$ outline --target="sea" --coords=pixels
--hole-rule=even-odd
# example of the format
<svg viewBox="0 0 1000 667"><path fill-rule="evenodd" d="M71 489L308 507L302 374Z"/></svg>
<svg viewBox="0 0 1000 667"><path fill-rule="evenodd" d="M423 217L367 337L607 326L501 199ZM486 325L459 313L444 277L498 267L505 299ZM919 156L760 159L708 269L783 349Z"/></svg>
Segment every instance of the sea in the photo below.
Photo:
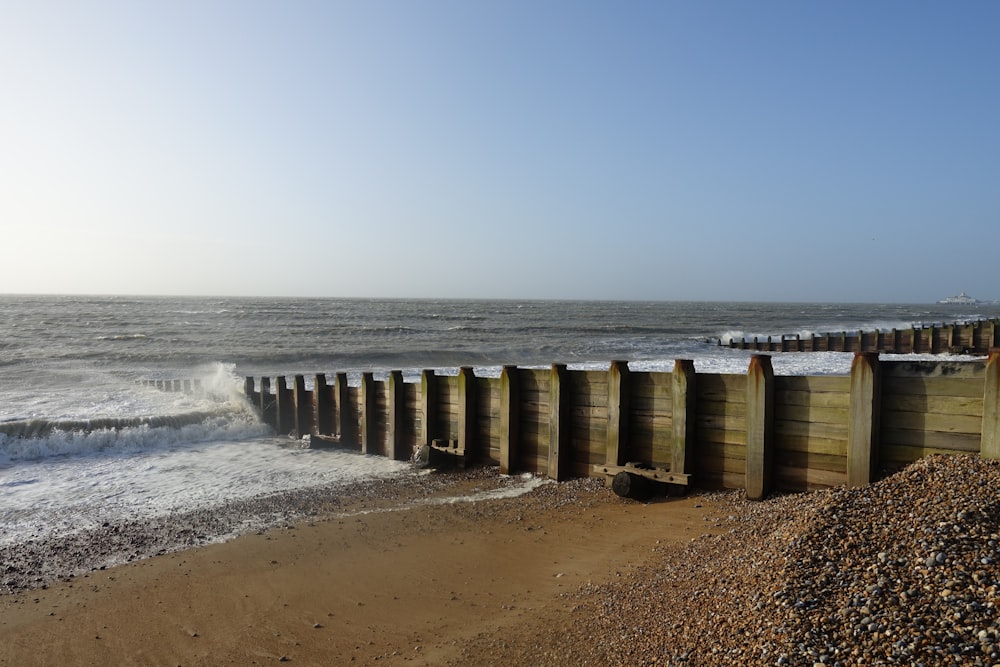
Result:
<svg viewBox="0 0 1000 667"><path fill-rule="evenodd" d="M122 521L156 517L284 491L424 473L407 463L349 452L308 449L303 442L273 434L242 396L244 377L348 373L348 383L358 385L363 371L384 379L390 370L401 370L406 381L418 381L423 368L447 375L469 365L480 376L498 376L502 366L543 367L564 362L571 369L603 369L613 360L627 360L632 370L671 371L675 359L692 359L698 372L744 373L751 353L727 347L730 339L921 326L1000 317L1000 305L669 302L496 300L430 300L0 295L0 545L68 534ZM776 374L848 374L853 355L841 353L775 353L771 358ZM150 385L154 380L198 380L198 392L167 392Z"/></svg>

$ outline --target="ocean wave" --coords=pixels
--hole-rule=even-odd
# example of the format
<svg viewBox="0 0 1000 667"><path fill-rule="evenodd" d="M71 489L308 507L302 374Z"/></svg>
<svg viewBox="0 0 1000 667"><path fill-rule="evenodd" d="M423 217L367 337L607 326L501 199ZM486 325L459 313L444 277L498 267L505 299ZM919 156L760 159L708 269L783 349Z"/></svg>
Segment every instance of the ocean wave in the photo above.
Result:
<svg viewBox="0 0 1000 667"><path fill-rule="evenodd" d="M168 415L133 417L113 417L76 420L55 420L33 419L0 422L0 465L63 456L148 451L183 443L192 443L251 438L266 435L270 430L247 404L241 408L231 408L215 411L198 411Z"/></svg>

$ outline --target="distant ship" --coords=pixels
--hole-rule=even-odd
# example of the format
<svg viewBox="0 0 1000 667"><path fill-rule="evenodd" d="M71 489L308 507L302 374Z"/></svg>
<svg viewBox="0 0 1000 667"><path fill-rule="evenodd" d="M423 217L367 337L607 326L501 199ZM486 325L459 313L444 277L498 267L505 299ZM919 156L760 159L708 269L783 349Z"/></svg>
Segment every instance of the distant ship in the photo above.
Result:
<svg viewBox="0 0 1000 667"><path fill-rule="evenodd" d="M955 296L950 296L937 302L940 304L974 304L978 303L978 300L969 296L964 291Z"/></svg>

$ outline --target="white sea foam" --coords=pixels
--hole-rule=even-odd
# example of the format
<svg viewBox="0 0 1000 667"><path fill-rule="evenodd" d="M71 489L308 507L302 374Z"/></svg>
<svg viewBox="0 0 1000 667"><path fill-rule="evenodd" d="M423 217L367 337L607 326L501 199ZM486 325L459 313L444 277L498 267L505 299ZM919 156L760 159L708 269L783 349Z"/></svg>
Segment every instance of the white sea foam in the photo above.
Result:
<svg viewBox="0 0 1000 667"><path fill-rule="evenodd" d="M76 456L21 463L0 469L0 525L4 526L0 544L96 527L104 523L158 516L177 511L216 506L224 502L273 492L393 476L412 470L409 464L380 457L333 450L302 449L295 441L270 437L249 440L199 443L183 442L159 449L109 455Z"/></svg>

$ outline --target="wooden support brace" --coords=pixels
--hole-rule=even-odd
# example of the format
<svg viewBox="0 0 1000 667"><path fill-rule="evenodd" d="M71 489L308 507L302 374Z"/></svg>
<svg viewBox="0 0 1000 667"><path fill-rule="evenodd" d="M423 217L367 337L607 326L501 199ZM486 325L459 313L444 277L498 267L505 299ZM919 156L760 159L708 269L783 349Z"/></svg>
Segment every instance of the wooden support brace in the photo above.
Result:
<svg viewBox="0 0 1000 667"><path fill-rule="evenodd" d="M880 425L879 421L881 398L881 367L877 353L855 354L851 372L849 411L847 465L847 483L849 487L859 487L868 485L875 480L877 474Z"/></svg>
<svg viewBox="0 0 1000 667"><path fill-rule="evenodd" d="M339 436L342 442L353 442L359 445L357 435L353 426L353 419L348 406L348 381L346 373L340 372L335 374L334 381L332 386L335 422L332 428L333 432Z"/></svg>
<svg viewBox="0 0 1000 667"><path fill-rule="evenodd" d="M421 393L420 397L421 431L419 442L424 445L430 446L434 438L436 427L437 395L436 378L433 370L426 369L421 372Z"/></svg>
<svg viewBox="0 0 1000 667"><path fill-rule="evenodd" d="M672 377L672 415L673 441L671 467L672 473L691 474L694 469L694 457L696 410L696 374L693 361L679 359L675 361Z"/></svg>
<svg viewBox="0 0 1000 667"><path fill-rule="evenodd" d="M294 425L294 405L292 392L287 385L287 380L285 376L278 376L276 379L276 391L275 395L276 407L276 416L275 429L278 435L287 435L292 432Z"/></svg>
<svg viewBox="0 0 1000 667"><path fill-rule="evenodd" d="M458 379L458 434L459 448L465 451L466 460L474 459L476 406L475 377L472 367L462 367L459 372Z"/></svg>
<svg viewBox="0 0 1000 667"><path fill-rule="evenodd" d="M313 416L312 412L313 400L311 393L306 391L304 377L303 375L295 375L293 379L294 424L293 428L293 432L296 438L301 438L313 432Z"/></svg>
<svg viewBox="0 0 1000 667"><path fill-rule="evenodd" d="M406 434L404 428L405 390L402 372L397 369L389 373L388 387L389 449L391 458L395 460L407 460L410 456L410 452L405 451Z"/></svg>
<svg viewBox="0 0 1000 667"><path fill-rule="evenodd" d="M334 433L333 426L333 394L332 387L327 383L325 374L319 373L314 376L314 387L313 391L314 407L316 418L314 433L321 435L330 435Z"/></svg>
<svg viewBox="0 0 1000 667"><path fill-rule="evenodd" d="M256 401L255 382L253 376L247 376L244 380L244 394L247 400L251 405L255 405L258 402Z"/></svg>
<svg viewBox="0 0 1000 667"><path fill-rule="evenodd" d="M276 401L274 396L271 392L271 381L269 377L262 377L260 383L259 408L262 420L277 431Z"/></svg>
<svg viewBox="0 0 1000 667"><path fill-rule="evenodd" d="M773 408L774 402L774 375L770 357L766 355L752 355L747 373L746 420L746 489L747 497L752 500L761 500L769 493L771 484L771 476L774 422Z"/></svg>
<svg viewBox="0 0 1000 667"><path fill-rule="evenodd" d="M608 416L606 462L607 466L619 466L624 463L628 444L628 378L630 371L626 361L612 361L608 373Z"/></svg>
<svg viewBox="0 0 1000 667"><path fill-rule="evenodd" d="M375 404L375 380L372 372L363 372L361 383L362 407L361 442L361 453L366 454L383 454L377 448L376 441L376 428L377 412Z"/></svg>
<svg viewBox="0 0 1000 667"><path fill-rule="evenodd" d="M993 347L990 351L989 357L986 363L981 447L981 457L988 459L1000 459L1000 348Z"/></svg>
<svg viewBox="0 0 1000 667"><path fill-rule="evenodd" d="M513 473L516 466L518 451L518 436L519 432L518 413L519 396L518 377L518 370L516 366L504 366L501 373L500 382L500 451L499 455L500 473L508 475Z"/></svg>
<svg viewBox="0 0 1000 667"><path fill-rule="evenodd" d="M552 364L550 373L549 410L549 433L550 437L548 469L548 477L557 481L563 481L569 477L570 431L571 433L568 376L567 366L563 364Z"/></svg>

